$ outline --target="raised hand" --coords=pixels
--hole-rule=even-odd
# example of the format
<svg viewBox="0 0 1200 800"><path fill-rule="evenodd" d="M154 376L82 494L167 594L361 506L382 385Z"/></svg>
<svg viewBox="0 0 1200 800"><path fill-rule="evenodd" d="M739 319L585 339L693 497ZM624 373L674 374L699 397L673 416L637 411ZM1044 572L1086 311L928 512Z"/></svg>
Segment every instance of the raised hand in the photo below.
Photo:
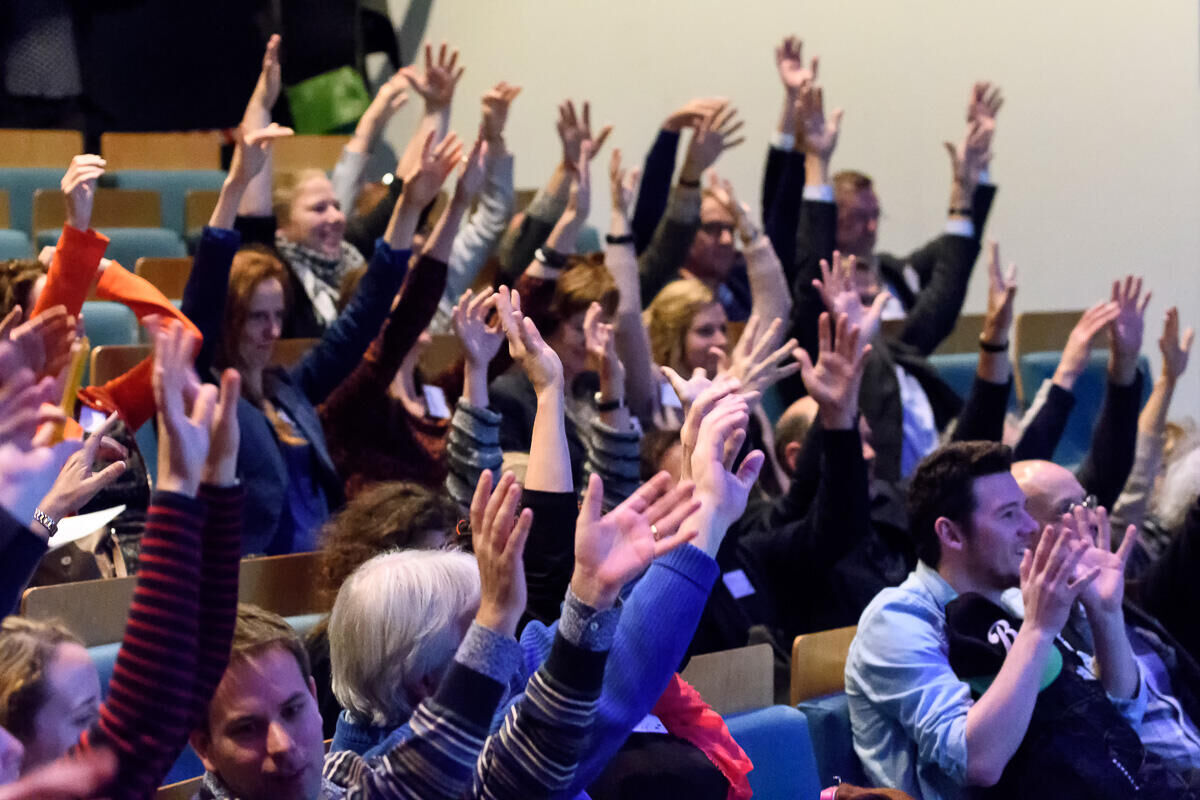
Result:
<svg viewBox="0 0 1200 800"><path fill-rule="evenodd" d="M629 208L633 200L640 175L640 168L625 170L622 164L622 154L620 148L615 148L610 159L609 171L612 208L613 212L628 218Z"/></svg>
<svg viewBox="0 0 1200 800"><path fill-rule="evenodd" d="M804 66L802 56L802 41L794 36L788 36L783 41L780 46L775 49L775 59L780 78L789 95L798 95L802 88L816 82L818 72L819 60L816 55L812 58L808 67Z"/></svg>
<svg viewBox="0 0 1200 800"><path fill-rule="evenodd" d="M645 483L627 499L607 514L602 516L603 485L600 477L593 473L584 494L575 532L575 567L571 583L572 592L587 605L599 610L611 607L624 586L643 571L653 560L694 538L697 530L680 530L684 520L699 508L700 503L692 498L694 486L685 480L672 489L669 473L661 472Z"/></svg>
<svg viewBox="0 0 1200 800"><path fill-rule="evenodd" d="M84 154L73 157L67 170L60 182L60 187L64 195L66 204L66 225L84 232L89 229L94 204L97 181L105 172L106 160L97 155Z"/></svg>
<svg viewBox="0 0 1200 800"><path fill-rule="evenodd" d="M1052 381L1066 390L1071 390L1075 382L1087 366L1093 341L1098 334L1115 319L1120 310L1117 303L1104 300L1085 311L1070 333L1062 351L1059 364Z"/></svg>
<svg viewBox="0 0 1200 800"><path fill-rule="evenodd" d="M106 435L116 423L118 415L114 413L106 419L103 425L87 438L82 448L71 455L58 475L53 485L41 500L38 507L52 519L56 521L76 512L102 490L116 481L126 468L126 463L122 460L117 460L100 470L95 471L95 464L100 454L102 444L110 444L122 459L128 455L124 448L111 440L106 441Z"/></svg>
<svg viewBox="0 0 1200 800"><path fill-rule="evenodd" d="M943 143L951 163L953 184L962 192L959 202L968 203L972 193L979 182L981 174L988 166L991 156L990 148L995 126L994 121L988 118L979 118L968 123L966 134L957 146L949 141Z"/></svg>
<svg viewBox="0 0 1200 800"><path fill-rule="evenodd" d="M1123 283L1119 280L1113 282L1112 301L1118 305L1118 312L1109 325L1111 359L1110 366L1114 381L1121 385L1127 385L1134 380L1143 337L1145 310L1151 298L1151 292L1142 293L1143 278L1130 275L1126 277Z"/></svg>
<svg viewBox="0 0 1200 800"><path fill-rule="evenodd" d="M740 237L744 244L748 244L756 238L759 232L752 219L750 207L745 203L738 200L731 181L721 177L714 171L709 173L709 190L716 200L723 205L734 219Z"/></svg>
<svg viewBox="0 0 1200 800"><path fill-rule="evenodd" d="M56 375L69 363L71 346L75 337L75 319L67 314L65 307L60 305L50 308L29 321L13 325L6 334L0 334L0 376L12 375L22 368L27 368L36 376ZM19 323L21 309L17 306L17 316L9 315L13 323Z"/></svg>
<svg viewBox="0 0 1200 800"><path fill-rule="evenodd" d="M696 484L695 496L701 501L700 517L697 521L700 533L696 544L714 557L727 528L743 513L750 492L764 463L765 457L761 450L754 450L745 458L736 473L730 470L747 435L746 428L749 418L749 409L744 399L736 395L725 395L700 421L695 447L690 457L691 474Z"/></svg>
<svg viewBox="0 0 1200 800"><path fill-rule="evenodd" d="M1164 379L1174 384L1186 369L1195 331L1189 326L1180 339L1178 312L1177 307L1170 307L1165 314L1163 334L1159 340L1159 345L1163 360L1162 374Z"/></svg>
<svg viewBox="0 0 1200 800"><path fill-rule="evenodd" d="M508 342L510 354L515 361L520 363L538 395L545 391L563 392L564 380L560 358L543 339L534 322L521 313L519 294L502 285L496 298L496 309Z"/></svg>
<svg viewBox="0 0 1200 800"><path fill-rule="evenodd" d="M1025 611L1025 625L1050 636L1057 636L1065 625L1072 607L1082 591L1099 576L1099 570L1094 568L1079 577L1076 569L1090 545L1072 526L1057 524L1046 526L1037 544L1036 552L1026 549L1020 567L1020 585Z"/></svg>
<svg viewBox="0 0 1200 800"><path fill-rule="evenodd" d="M1097 573L1096 579L1082 590L1080 597L1090 618L1094 619L1101 614L1121 614L1125 581L1125 567L1137 539L1137 529L1135 525L1129 525L1119 548L1113 553L1112 544L1111 524L1105 509L1101 507L1094 510L1076 506L1071 515L1065 515L1063 523L1070 524L1083 535L1088 544L1079 563L1077 574L1086 574L1094 569ZM1065 516L1072 516L1073 520L1067 520Z"/></svg>
<svg viewBox="0 0 1200 800"><path fill-rule="evenodd" d="M783 320L776 318L766 325L757 314L751 316L740 338L728 357L728 368L722 369L741 383L743 393L762 393L779 381L799 371L800 367L798 363L783 364L797 346L795 338L783 343ZM724 352L714 347L714 353L722 362L727 358Z"/></svg>
<svg viewBox="0 0 1200 800"><path fill-rule="evenodd" d="M158 454L159 472L157 488L194 497L204 474L211 441L211 425L219 394L217 387L207 384L201 385L192 366L194 339L178 321L170 320L155 333L153 384L158 416Z"/></svg>
<svg viewBox="0 0 1200 800"><path fill-rule="evenodd" d="M237 419L237 408L241 390L241 376L235 369L226 369L222 374L217 402L210 424L210 445L202 479L204 483L214 486L227 487L236 483L237 456L240 444L240 432Z"/></svg>
<svg viewBox="0 0 1200 800"><path fill-rule="evenodd" d="M35 436L41 426L47 423L59 423L65 420L61 410L51 403L57 403L60 394L55 379L48 377L38 381L31 370L23 368L6 376L0 386L0 444L10 444L24 451L35 446Z"/></svg>
<svg viewBox="0 0 1200 800"><path fill-rule="evenodd" d="M412 208L423 208L435 199L440 189L462 156L462 146L456 134L452 132L439 143L435 144L435 132L431 131L427 136L422 151L420 163L410 175L405 176L401 202Z"/></svg>
<svg viewBox="0 0 1200 800"><path fill-rule="evenodd" d="M827 118L825 113L822 88L812 83L807 83L799 89L795 106L797 118L796 140L805 152L828 164L836 147L840 131L840 125L844 112L841 108L834 109Z"/></svg>
<svg viewBox="0 0 1200 800"><path fill-rule="evenodd" d="M482 189L487 176L487 169L488 145L483 138L477 138L468 154L462 158L460 171L455 190L456 198L469 202L475 198Z"/></svg>
<svg viewBox="0 0 1200 800"><path fill-rule="evenodd" d="M407 77L401 72L397 72L382 85L363 116L372 130L378 130L382 128L395 112L407 104L408 96L406 89L408 85Z"/></svg>
<svg viewBox="0 0 1200 800"><path fill-rule="evenodd" d="M470 289L466 290L452 310L452 324L464 350L467 366L487 366L497 354L505 335L498 321L492 324L487 323L488 314L495 308L494 292L489 287L475 296Z"/></svg>
<svg viewBox="0 0 1200 800"><path fill-rule="evenodd" d="M988 269L989 285L987 305L981 340L996 345L1006 344L1009 340L1009 333L1013 320L1014 301L1017 288L1015 264L1010 263L1006 274L1002 271L1000 265L999 244L994 241L988 241Z"/></svg>
<svg viewBox="0 0 1200 800"><path fill-rule="evenodd" d="M889 297L887 291L879 291L869 306L863 303L855 281L856 260L855 256L843 257L839 251L834 251L832 268L826 260L820 260L822 279L814 279L812 284L822 298L827 310L836 315L846 315L850 326L858 328L861 341L865 343L873 340L880 328L882 314Z"/></svg>
<svg viewBox="0 0 1200 800"><path fill-rule="evenodd" d="M464 71L463 67L457 67L459 52L456 48L448 54L448 46L444 41L440 47L436 63L433 56L433 50L431 44L426 44L424 52L425 58L424 72L420 74L414 66L403 67L400 72L407 80L410 87L424 99L426 113L441 112L448 110L453 98L454 91Z"/></svg>
<svg viewBox="0 0 1200 800"><path fill-rule="evenodd" d="M993 123L1004 101L999 88L986 81L980 81L973 84L966 111L966 121L970 123L981 120L989 120Z"/></svg>
<svg viewBox="0 0 1200 800"><path fill-rule="evenodd" d="M744 142L744 137L732 138L743 127L743 121L736 119L737 111L726 103L722 104L704 116L694 130L680 175L680 180L698 183L706 169L712 166L723 152Z"/></svg>
<svg viewBox="0 0 1200 800"><path fill-rule="evenodd" d="M593 301L585 313L584 326L585 343L587 354L588 368L599 374L603 394L610 399L615 399L606 389L613 392L619 387L623 398L625 378L625 370L616 350L614 326L601 320L603 310L599 303Z"/></svg>
<svg viewBox="0 0 1200 800"><path fill-rule="evenodd" d="M250 102L259 105L262 111L269 112L277 102L282 86L280 57L281 35L273 34L269 39L265 48L260 74Z"/></svg>
<svg viewBox="0 0 1200 800"><path fill-rule="evenodd" d="M664 122L662 128L667 131L677 133L686 127L697 127L705 117L711 114L728 102L726 97L698 97L690 100L670 114Z"/></svg>
<svg viewBox="0 0 1200 800"><path fill-rule="evenodd" d="M480 625L507 636L514 636L521 614L525 611L527 593L523 560L523 553L534 514L528 507L517 514L522 489L510 471L503 475L493 491L492 471L483 470L470 506L472 542L480 573L480 605L475 621Z"/></svg>
<svg viewBox="0 0 1200 800"><path fill-rule="evenodd" d="M582 113L578 115L572 101L568 99L559 105L559 119L556 125L563 148L563 165L577 170L583 156L583 143L591 143L591 148L587 155L588 159L595 156L603 146L612 130L612 125L605 125L595 137L592 133L590 118L590 102L584 101L582 105Z"/></svg>
<svg viewBox="0 0 1200 800"><path fill-rule="evenodd" d="M514 86L502 81L482 96L482 111L480 133L481 138L495 145L502 144L505 125L512 102L522 90L520 86Z"/></svg>
<svg viewBox="0 0 1200 800"><path fill-rule="evenodd" d="M243 187L262 170L267 162L271 146L276 140L294 135L294 129L271 122L267 127L247 131L247 125L240 126L235 135L235 147L230 166L229 180Z"/></svg>
<svg viewBox="0 0 1200 800"><path fill-rule="evenodd" d="M800 365L801 377L808 392L818 404L818 414L825 430L847 430L854 428L858 407L858 397L864 370L865 359L871 348L870 344L860 345L861 338L858 328L849 325L846 314L838 314L835 334L829 312L822 312L818 321L819 350L817 364L813 364L808 353L803 348L795 348L794 355Z"/></svg>

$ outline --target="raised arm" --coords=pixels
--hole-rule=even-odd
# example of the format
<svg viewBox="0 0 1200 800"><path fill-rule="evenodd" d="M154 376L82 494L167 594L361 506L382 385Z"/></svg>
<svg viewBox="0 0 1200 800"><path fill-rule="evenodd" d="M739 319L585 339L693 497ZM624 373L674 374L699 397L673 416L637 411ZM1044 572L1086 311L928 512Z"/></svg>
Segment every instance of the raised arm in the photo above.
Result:
<svg viewBox="0 0 1200 800"><path fill-rule="evenodd" d="M1119 532L1131 524L1140 529L1144 523L1147 504L1152 493L1162 460L1167 413L1179 378L1186 369L1195 331L1190 327L1180 336L1177 307L1171 307L1166 312L1163 331L1159 344L1162 360L1162 370L1139 417L1135 461L1129 477L1112 512L1112 523Z"/></svg>
<svg viewBox="0 0 1200 800"><path fill-rule="evenodd" d="M392 115L407 102L407 78L401 73L397 73L384 83L357 123L354 133L343 149L342 153L330 176L336 198L341 208L348 214L353 208L363 183L363 174L370 156Z"/></svg>
<svg viewBox="0 0 1200 800"><path fill-rule="evenodd" d="M447 43L442 42L435 61L432 45L426 44L424 50L424 72L418 72L414 66L408 66L401 69L400 73L407 81L412 90L421 96L424 103L424 111L418 127L401 157L396 175L409 175L420 166L422 158L422 144L432 132L436 145L448 134L449 118L454 92L466 68L458 66L459 50L449 50Z"/></svg>
<svg viewBox="0 0 1200 800"><path fill-rule="evenodd" d="M1099 504L1108 509L1116 501L1132 467L1136 442L1138 408L1141 401L1141 376L1137 368L1143 336L1145 311L1151 296L1150 292L1142 293L1142 279L1127 275L1124 281L1114 281L1112 299L1118 306L1118 313L1109 325L1110 339L1109 380L1094 429L1090 448L1078 472L1079 481L1089 492L1097 496Z"/></svg>
<svg viewBox="0 0 1200 800"><path fill-rule="evenodd" d="M63 305L71 316L78 316L100 265L108 242L108 237L89 229L97 181L104 174L106 161L96 155L80 155L73 158L60 183L65 198L67 220L50 264L45 285L29 316L34 317L55 306Z"/></svg>
<svg viewBox="0 0 1200 800"><path fill-rule="evenodd" d="M739 236L743 246L752 299L752 313L765 320L789 319L792 309L790 289L780 261L771 242L760 227L754 222L748 205L739 201L730 182L712 174L710 190L727 209L735 220Z"/></svg>
<svg viewBox="0 0 1200 800"><path fill-rule="evenodd" d="M988 272L989 284L987 310L979 342L980 355L975 379L952 436L956 441L973 440L1001 441L1011 386L1012 368L1008 352L1010 333L1013 317L1013 305L1017 288L1015 264L1010 264L1006 274L1001 271L998 243L989 242Z"/></svg>
<svg viewBox="0 0 1200 800"><path fill-rule="evenodd" d="M280 56L282 37L274 33L267 42L258 80L243 114L242 126L245 131L255 131L267 128L271 122L271 113L282 87ZM256 175L246 183L238 209L238 215L246 217L272 217L272 187L273 175L272 162L269 149L264 165Z"/></svg>

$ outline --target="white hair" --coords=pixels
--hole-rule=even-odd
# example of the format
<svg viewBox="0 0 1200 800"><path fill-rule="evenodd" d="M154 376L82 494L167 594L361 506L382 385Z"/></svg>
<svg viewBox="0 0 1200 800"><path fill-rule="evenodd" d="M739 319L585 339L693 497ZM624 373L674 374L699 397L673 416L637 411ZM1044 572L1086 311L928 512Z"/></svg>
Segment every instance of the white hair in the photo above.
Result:
<svg viewBox="0 0 1200 800"><path fill-rule="evenodd" d="M479 606L480 582L475 557L463 552L405 550L379 554L361 565L341 586L333 607L328 628L333 691L340 704L356 720L379 726L395 726L404 723L424 694L419 688L425 678L437 675L451 660L463 634L459 620Z"/></svg>
<svg viewBox="0 0 1200 800"><path fill-rule="evenodd" d="M1162 482L1154 498L1153 508L1155 516L1164 529L1173 533L1181 529L1190 509L1200 495L1200 448L1194 447L1180 457L1174 458L1166 467Z"/></svg>

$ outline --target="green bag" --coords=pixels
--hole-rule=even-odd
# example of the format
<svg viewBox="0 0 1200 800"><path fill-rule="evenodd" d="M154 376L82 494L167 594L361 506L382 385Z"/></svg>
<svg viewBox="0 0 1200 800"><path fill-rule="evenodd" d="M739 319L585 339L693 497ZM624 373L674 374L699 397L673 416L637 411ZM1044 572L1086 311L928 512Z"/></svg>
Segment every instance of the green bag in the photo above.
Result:
<svg viewBox="0 0 1200 800"><path fill-rule="evenodd" d="M325 134L339 131L355 124L370 104L370 97L360 73L351 66L342 67L320 74L285 89L297 134Z"/></svg>

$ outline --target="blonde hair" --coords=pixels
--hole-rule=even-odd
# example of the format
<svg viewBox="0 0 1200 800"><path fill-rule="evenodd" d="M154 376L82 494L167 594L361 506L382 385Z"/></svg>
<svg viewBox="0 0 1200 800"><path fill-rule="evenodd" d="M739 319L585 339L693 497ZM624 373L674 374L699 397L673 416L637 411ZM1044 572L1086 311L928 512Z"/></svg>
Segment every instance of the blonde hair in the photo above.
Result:
<svg viewBox="0 0 1200 800"><path fill-rule="evenodd" d="M277 221L277 227L282 228L289 224L291 208L302 185L310 180L318 177L328 181L329 177L325 171L317 168L307 168L296 171L278 174L275 178L272 191L272 208Z"/></svg>
<svg viewBox="0 0 1200 800"><path fill-rule="evenodd" d="M24 744L33 737L33 723L37 713L46 701L46 687L47 671L60 645L67 643L82 645L81 641L60 622L35 620L11 615L0 622L0 725Z"/></svg>
<svg viewBox="0 0 1200 800"><path fill-rule="evenodd" d="M648 332L653 361L660 366L668 366L683 374L690 374L685 365L685 344L687 333L697 313L716 302L713 292L701 282L691 277L670 282L662 289L643 313L643 320Z"/></svg>
<svg viewBox="0 0 1200 800"><path fill-rule="evenodd" d="M342 584L329 619L329 638L333 693L341 705L356 719L378 726L398 725L406 720L422 697L421 682L449 663L460 642L457 620L478 606L481 591L476 558L463 552L407 550L380 554L364 563Z"/></svg>

